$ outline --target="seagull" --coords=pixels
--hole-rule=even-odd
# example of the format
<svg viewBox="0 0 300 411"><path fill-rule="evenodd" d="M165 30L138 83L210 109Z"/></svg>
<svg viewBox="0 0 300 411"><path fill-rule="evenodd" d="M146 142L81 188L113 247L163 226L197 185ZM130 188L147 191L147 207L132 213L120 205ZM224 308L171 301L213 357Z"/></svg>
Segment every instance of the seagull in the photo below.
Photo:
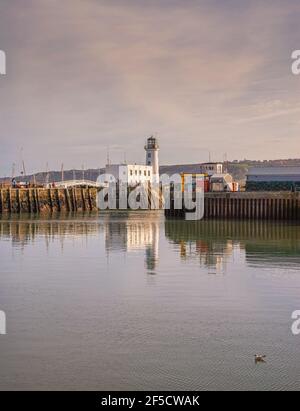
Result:
<svg viewBox="0 0 300 411"><path fill-rule="evenodd" d="M265 362L266 355L260 355L256 354L255 357L255 363L265 363L266 361Z"/></svg>

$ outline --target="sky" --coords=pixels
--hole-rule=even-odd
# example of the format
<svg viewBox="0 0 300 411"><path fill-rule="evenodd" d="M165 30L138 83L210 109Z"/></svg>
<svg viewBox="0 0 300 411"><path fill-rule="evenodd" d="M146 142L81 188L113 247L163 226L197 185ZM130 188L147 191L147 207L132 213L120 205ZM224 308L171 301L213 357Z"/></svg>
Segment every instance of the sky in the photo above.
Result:
<svg viewBox="0 0 300 411"><path fill-rule="evenodd" d="M293 50L300 49L300 2L294 0L83 0L0 0L0 50L5 51L7 60L7 74L0 77L0 175L11 175L12 163L18 168L23 156L27 173L46 170L46 162L50 169L60 169L62 161L65 168L100 167L105 165L108 151L111 162L145 163L144 143L147 137L156 133L160 142L160 164L196 163L211 160L256 159L300 158L300 76L293 75L291 69Z"/></svg>

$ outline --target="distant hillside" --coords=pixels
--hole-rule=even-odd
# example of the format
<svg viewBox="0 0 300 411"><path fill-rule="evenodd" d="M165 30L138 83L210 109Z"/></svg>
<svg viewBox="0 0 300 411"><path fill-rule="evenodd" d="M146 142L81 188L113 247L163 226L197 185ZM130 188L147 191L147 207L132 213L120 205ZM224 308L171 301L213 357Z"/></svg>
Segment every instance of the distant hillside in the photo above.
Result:
<svg viewBox="0 0 300 411"><path fill-rule="evenodd" d="M43 172L38 173L34 175L29 175L25 177L21 176L16 177L17 181L27 182L31 182L35 179L37 183L43 184L49 181L49 183L62 181L62 173L59 171L50 171L49 173ZM63 177L65 181L74 179L77 180L83 179L87 180L96 181L99 175L103 170L101 169L89 169L84 171L84 175L82 170L68 170L64 171ZM0 181L7 180L7 178L1 178Z"/></svg>
<svg viewBox="0 0 300 411"><path fill-rule="evenodd" d="M239 181L241 184L245 181L247 173L251 167L267 167L290 166L300 166L300 159L291 159L287 160L278 160L262 161L248 160L229 162L224 163L224 170L233 175L235 181ZM160 167L160 173L163 174L163 173L171 175L171 174L183 172L190 172L194 173L199 172L200 168L200 163L198 164L172 165Z"/></svg>
<svg viewBox="0 0 300 411"><path fill-rule="evenodd" d="M236 161L224 163L224 168L233 176L236 181L243 182L250 167L267 167L290 166L300 166L300 159L287 159L285 160L280 160L260 161L250 160ZM193 172L195 173L200 171L200 163L196 164L189 164L167 165L160 166L160 173L172 175L172 174L184 172ZM35 174L35 179L39 183L43 184L47 181L52 182L57 182L62 180L62 174L58 171L52 171L48 173L44 172ZM89 169L84 171L84 178L88 180L96 181L100 173L104 172L104 169ZM78 180L83 178L83 174L82 170L66 170L64 173L64 179L67 180L78 179ZM33 181L34 175L25 176L17 177L17 181ZM8 179L6 178L0 178L0 183Z"/></svg>
<svg viewBox="0 0 300 411"><path fill-rule="evenodd" d="M273 167L284 166L289 167L296 166L300 166L300 159L278 159L280 160L258 161L252 160L236 161L228 163L227 169L230 174L232 174L235 180L241 182L245 181L247 173L251 167Z"/></svg>

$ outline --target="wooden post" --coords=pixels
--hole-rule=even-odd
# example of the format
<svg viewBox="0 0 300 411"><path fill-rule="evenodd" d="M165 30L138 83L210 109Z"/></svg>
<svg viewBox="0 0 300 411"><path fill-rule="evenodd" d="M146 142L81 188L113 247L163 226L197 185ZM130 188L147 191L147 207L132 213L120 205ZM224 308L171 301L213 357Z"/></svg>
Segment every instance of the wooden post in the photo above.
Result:
<svg viewBox="0 0 300 411"><path fill-rule="evenodd" d="M89 205L91 212L93 209L92 201L91 198L90 189L88 186L87 190L88 192L88 197Z"/></svg>
<svg viewBox="0 0 300 411"><path fill-rule="evenodd" d="M82 188L81 189L81 193L83 205L83 210L86 211L86 207L85 196L84 190L86 189Z"/></svg>
<svg viewBox="0 0 300 411"><path fill-rule="evenodd" d="M52 194L52 190L50 187L48 190L49 201L51 212L53 212L53 205Z"/></svg>
<svg viewBox="0 0 300 411"><path fill-rule="evenodd" d="M35 211L37 214L38 210L38 205L36 195L36 189L33 189L32 193L33 195L34 201Z"/></svg>
<svg viewBox="0 0 300 411"><path fill-rule="evenodd" d="M73 207L74 211L77 211L77 204L76 193L76 189L74 186L72 190L73 203Z"/></svg>
<svg viewBox="0 0 300 411"><path fill-rule="evenodd" d="M72 207L70 199L70 197L69 193L68 188L65 188L65 197L68 211L70 212L72 211Z"/></svg>
<svg viewBox="0 0 300 411"><path fill-rule="evenodd" d="M224 200L224 218L227 218L228 216L228 200L227 195Z"/></svg>
<svg viewBox="0 0 300 411"><path fill-rule="evenodd" d="M4 190L0 189L0 194L1 208L1 213L3 213L4 209L4 204L3 195L3 191Z"/></svg>
<svg viewBox="0 0 300 411"><path fill-rule="evenodd" d="M40 212L40 208L39 193L38 188L36 188L35 191L36 191L35 193L36 197L37 211L38 212Z"/></svg>
<svg viewBox="0 0 300 411"><path fill-rule="evenodd" d="M27 196L28 208L28 212L30 213L32 212L31 205L31 194L30 187L27 191Z"/></svg>
<svg viewBox="0 0 300 411"><path fill-rule="evenodd" d="M59 194L59 190L58 187L55 191L56 193L57 203L58 211L61 211L61 204Z"/></svg>
<svg viewBox="0 0 300 411"><path fill-rule="evenodd" d="M10 187L9 189L9 211L11 214L12 210L12 196L11 192L12 190Z"/></svg>

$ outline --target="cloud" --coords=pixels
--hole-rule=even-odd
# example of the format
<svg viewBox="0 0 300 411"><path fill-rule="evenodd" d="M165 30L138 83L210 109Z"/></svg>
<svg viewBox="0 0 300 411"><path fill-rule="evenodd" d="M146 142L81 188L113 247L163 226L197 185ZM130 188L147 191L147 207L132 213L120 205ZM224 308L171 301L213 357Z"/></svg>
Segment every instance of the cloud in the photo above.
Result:
<svg viewBox="0 0 300 411"><path fill-rule="evenodd" d="M83 162L95 166L105 164L107 145L115 146L116 158L123 149L130 161L144 161L143 144L148 133L159 132L161 140L161 158L163 162L189 162L205 160L208 147L221 159L225 150L235 157L260 157L263 151L255 149L255 141L261 141L262 134L265 142L282 137L290 139L291 145L281 153L294 154L300 147L295 143L300 124L294 122L288 138L286 132L287 125L298 109L295 103L299 90L300 80L290 75L290 51L298 47L299 28L296 22L300 7L294 1L251 1L242 5L237 1L183 1L85 0L46 1L28 0L26 9L21 8L16 0L4 1L0 18L0 48L6 49L8 56L8 76L0 84L2 101L0 135L4 155L0 153L0 161L6 171L18 155L19 146L23 146L31 168L36 169L48 161L52 167L57 167L62 160L70 167ZM281 100L283 105L271 107L268 102ZM276 156L278 152L268 149L268 156ZM276 117L276 129L272 122Z"/></svg>
<svg viewBox="0 0 300 411"><path fill-rule="evenodd" d="M248 107L249 117L236 119L236 123L239 124L269 120L273 120L279 117L284 116L290 116L297 115L300 111L300 105L296 102L293 104L279 100L271 100L273 101L261 102L256 104L252 107ZM255 113L254 115L251 113Z"/></svg>

